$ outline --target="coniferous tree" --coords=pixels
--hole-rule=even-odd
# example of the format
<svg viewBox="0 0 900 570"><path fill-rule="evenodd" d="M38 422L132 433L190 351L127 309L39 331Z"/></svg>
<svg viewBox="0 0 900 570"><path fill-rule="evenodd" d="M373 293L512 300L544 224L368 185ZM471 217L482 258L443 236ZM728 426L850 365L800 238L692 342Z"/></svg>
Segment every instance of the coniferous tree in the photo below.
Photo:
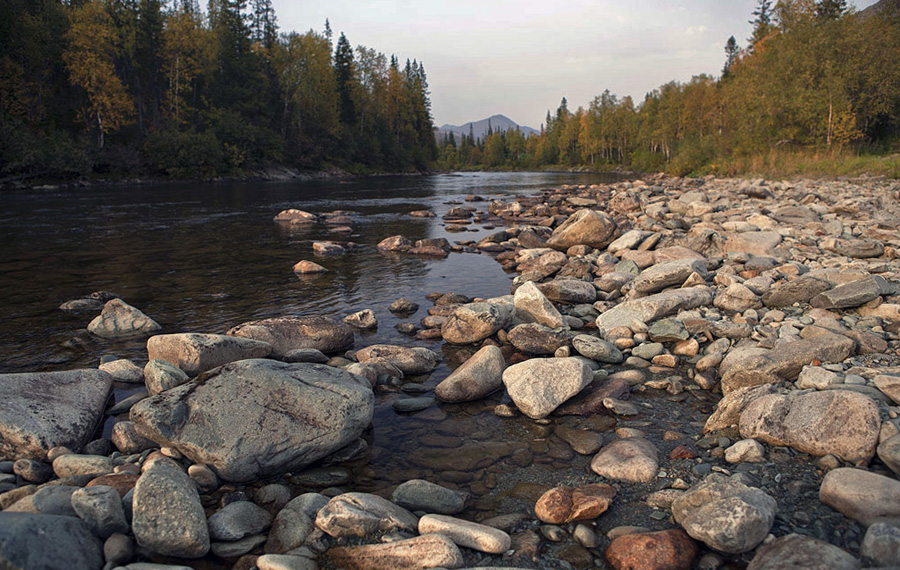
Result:
<svg viewBox="0 0 900 570"><path fill-rule="evenodd" d="M821 19L828 20L834 20L839 18L847 12L847 7L846 0L819 0L816 4L816 16Z"/></svg>
<svg viewBox="0 0 900 570"><path fill-rule="evenodd" d="M353 99L354 55L349 42L344 33L342 32L337 43L333 60L339 104L341 122L348 126L353 125L356 120L356 112Z"/></svg>
<svg viewBox="0 0 900 570"><path fill-rule="evenodd" d="M740 50L734 36L731 36L726 43L725 47L726 59L722 72L722 78L727 79L730 75L732 69L738 60Z"/></svg>
<svg viewBox="0 0 900 570"><path fill-rule="evenodd" d="M756 8L751 14L755 17L750 22L754 27L751 37L748 40L748 49L752 51L758 43L768 36L772 28L773 22L772 0L758 0L758 4Z"/></svg>

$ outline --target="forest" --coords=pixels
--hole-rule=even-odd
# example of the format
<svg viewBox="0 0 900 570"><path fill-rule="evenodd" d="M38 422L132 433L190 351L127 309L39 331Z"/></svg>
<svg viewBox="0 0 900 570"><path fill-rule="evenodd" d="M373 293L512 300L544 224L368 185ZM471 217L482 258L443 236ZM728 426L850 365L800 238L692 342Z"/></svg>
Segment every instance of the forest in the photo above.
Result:
<svg viewBox="0 0 900 570"><path fill-rule="evenodd" d="M439 150L442 169L490 168L534 169L579 167L597 170L667 171L673 174L743 174L747 173L844 174L865 170L900 177L900 13L887 2L860 13L849 10L845 0L760 0L752 15L753 32L743 48L733 36L725 44L724 66L718 76L699 75L684 83L673 81L649 92L641 102L605 91L584 107L571 110L565 97L555 113L548 112L539 136L525 137L519 131L491 132L482 141L469 137L442 139Z"/></svg>
<svg viewBox="0 0 900 570"><path fill-rule="evenodd" d="M353 47L343 32L335 39L327 20L322 31L280 33L271 0L210 0L204 11L195 0L0 0L0 182L48 179L156 177L199 178L248 175L274 165L306 170L343 169L353 172L423 171L433 167L437 156L425 67L415 60L403 63L365 46Z"/></svg>

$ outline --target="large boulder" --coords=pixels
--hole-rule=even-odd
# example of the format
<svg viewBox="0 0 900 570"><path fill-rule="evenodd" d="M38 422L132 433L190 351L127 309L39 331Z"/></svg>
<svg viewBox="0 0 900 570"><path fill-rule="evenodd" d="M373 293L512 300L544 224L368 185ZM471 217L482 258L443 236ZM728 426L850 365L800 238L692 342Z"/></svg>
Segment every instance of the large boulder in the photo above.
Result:
<svg viewBox="0 0 900 570"><path fill-rule="evenodd" d="M272 351L272 346L265 342L239 337L214 334L190 333L156 335L147 340L148 360L158 359L171 363L190 376L195 376L200 373L234 361L267 357Z"/></svg>
<svg viewBox="0 0 900 570"><path fill-rule="evenodd" d="M102 567L104 562L102 543L80 519L70 516L65 516L11 512L0 512L0 568L12 570L47 570L64 567L68 570L96 570Z"/></svg>
<svg viewBox="0 0 900 570"><path fill-rule="evenodd" d="M435 387L434 393L442 401L455 403L478 400L483 398L502 387L502 374L506 367L505 359L500 349L495 346L489 345L482 348Z"/></svg>
<svg viewBox="0 0 900 570"><path fill-rule="evenodd" d="M615 221L608 215L602 212L585 209L581 209L571 216L561 225L555 229L547 242L547 246L561 251L565 251L574 245L585 245L599 249L604 248L613 241L617 227Z"/></svg>
<svg viewBox="0 0 900 570"><path fill-rule="evenodd" d="M540 284L537 286L545 296L553 302L571 304L593 304L597 299L597 290L591 282L583 281L579 279L559 278L549 282Z"/></svg>
<svg viewBox="0 0 900 570"><path fill-rule="evenodd" d="M862 394L846 390L828 390L796 395L780 395L774 394L763 396L748 404L741 414L739 424L742 437L758 439L773 445L788 446L816 456L831 454L850 462L869 461L875 456L881 422L879 408L875 401Z"/></svg>
<svg viewBox="0 0 900 570"><path fill-rule="evenodd" d="M0 457L17 458L46 459L48 450L57 446L65 446L78 451L89 441L97 425L101 420L112 388L113 378L100 370L89 369L71 371L10 374L0 375L0 446Z"/></svg>
<svg viewBox="0 0 900 570"><path fill-rule="evenodd" d="M91 321L87 327L88 331L100 337L110 339L124 339L144 336L152 334L162 328L159 324L138 309L126 303L120 299L112 299L104 304L101 314Z"/></svg>
<svg viewBox="0 0 900 570"><path fill-rule="evenodd" d="M436 368L440 360L439 355L427 349L420 347L405 347L394 345L379 344L369 346L357 351L356 356L360 363L373 363L383 362L394 366L406 375L417 375L429 373Z"/></svg>
<svg viewBox="0 0 900 570"><path fill-rule="evenodd" d="M813 307L827 309L844 309L858 307L883 295L893 293L892 288L882 277L873 275L863 279L844 284L818 294L809 301Z"/></svg>
<svg viewBox="0 0 900 570"><path fill-rule="evenodd" d="M773 287L762 296L762 301L765 306L774 308L790 306L796 303L804 303L808 302L817 295L832 288L832 284L826 280L807 275L784 282L777 286Z"/></svg>
<svg viewBox="0 0 900 570"><path fill-rule="evenodd" d="M613 329L621 326L630 327L637 322L647 324L664 317L672 315L682 310L687 310L712 304L714 296L711 289L704 286L665 291L645 297L622 303L602 313L595 321L600 334L604 335Z"/></svg>
<svg viewBox="0 0 900 570"><path fill-rule="evenodd" d="M288 316L248 322L237 326L226 332L230 335L266 342L272 346L272 357L281 358L294 349L313 348L326 353L334 353L351 347L354 341L353 330L346 324L337 319L321 316L302 317Z"/></svg>
<svg viewBox="0 0 900 570"><path fill-rule="evenodd" d="M162 445L176 448L196 463L208 464L225 481L249 482L296 470L328 455L356 440L371 421L374 410L374 396L368 382L357 376L329 366L305 363L289 364L267 360L251 359L228 364L194 381L141 401L131 409L131 418L139 434Z"/></svg>
<svg viewBox="0 0 900 570"><path fill-rule="evenodd" d="M736 554L750 551L763 541L772 527L777 511L777 503L773 498L760 489L748 486L718 474L714 474L673 501L672 512L675 520L692 537L719 551Z"/></svg>
<svg viewBox="0 0 900 570"><path fill-rule="evenodd" d="M534 419L544 418L554 411L557 407L589 385L593 378L592 369L580 358L562 358L560 359L531 359L509 367L503 372L502 379L512 400L523 413Z"/></svg>
<svg viewBox="0 0 900 570"><path fill-rule="evenodd" d="M496 304L486 303L471 303L456 308L443 324L441 328L441 333L444 340L454 344L469 344L481 341L491 336L511 322L514 309L511 305L505 308Z"/></svg>

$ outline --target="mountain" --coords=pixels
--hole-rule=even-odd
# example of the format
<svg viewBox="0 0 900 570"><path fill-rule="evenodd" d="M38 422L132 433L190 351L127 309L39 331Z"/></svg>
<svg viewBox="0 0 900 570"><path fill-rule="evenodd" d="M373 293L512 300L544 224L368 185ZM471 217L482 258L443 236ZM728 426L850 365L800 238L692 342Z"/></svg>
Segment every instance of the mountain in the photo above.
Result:
<svg viewBox="0 0 900 570"><path fill-rule="evenodd" d="M527 137L535 134L539 134L537 130L530 127L519 125L504 115L495 115L478 121L470 122L460 126L445 124L438 129L437 135L439 139L448 136L452 132L457 139L463 136L468 136L471 132L476 139L484 140L490 128L494 132L503 132L518 129Z"/></svg>
<svg viewBox="0 0 900 570"><path fill-rule="evenodd" d="M861 11L860 13L863 17L867 17L879 14L888 16L900 14L900 0L880 0L879 2Z"/></svg>

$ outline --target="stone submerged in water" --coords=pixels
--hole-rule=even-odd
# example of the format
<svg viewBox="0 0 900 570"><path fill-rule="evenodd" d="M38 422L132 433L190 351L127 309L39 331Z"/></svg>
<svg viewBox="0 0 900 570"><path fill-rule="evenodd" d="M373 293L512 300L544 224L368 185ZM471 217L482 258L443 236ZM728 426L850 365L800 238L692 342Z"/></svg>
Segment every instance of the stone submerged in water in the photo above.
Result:
<svg viewBox="0 0 900 570"><path fill-rule="evenodd" d="M410 510L449 515L457 514L463 511L469 496L467 493L446 488L424 480L410 480L398 486L394 491L391 497L393 503Z"/></svg>
<svg viewBox="0 0 900 570"><path fill-rule="evenodd" d="M152 334L162 328L158 323L136 308L119 299L112 299L104 304L101 314L91 321L87 327L88 331L100 337L110 339L128 339Z"/></svg>
<svg viewBox="0 0 900 570"><path fill-rule="evenodd" d="M504 371L502 379L512 400L523 413L533 419L545 418L564 402L579 392L593 381L593 372L585 362L578 358L555 358L553 359L533 359L511 366Z"/></svg>
<svg viewBox="0 0 900 570"><path fill-rule="evenodd" d="M313 348L326 353L333 353L352 347L354 340L353 331L349 326L333 318L320 316L304 317L289 316L266 319L244 323L229 330L226 334L266 342L272 346L272 356L279 359L292 350L302 348Z"/></svg>
<svg viewBox="0 0 900 570"><path fill-rule="evenodd" d="M0 409L0 456L46 460L48 451L53 447L62 446L79 451L90 439L96 426L100 422L112 388L113 378L101 371L89 369L60 372L48 372L9 374L0 375L0 400L4 404Z"/></svg>
<svg viewBox="0 0 900 570"><path fill-rule="evenodd" d="M153 360L162 360L172 364L190 376L195 376L200 373L234 361L256 358L266 358L272 351L272 346L265 342L233 336L213 334L191 333L155 335L147 341L148 359Z"/></svg>
<svg viewBox="0 0 900 570"><path fill-rule="evenodd" d="M470 344L486 339L509 325L512 319L512 307L504 311L500 306L490 303L471 303L457 307L441 326L441 333L444 340L453 344Z"/></svg>
<svg viewBox="0 0 900 570"><path fill-rule="evenodd" d="M209 465L225 481L247 482L298 469L326 456L355 441L371 421L374 410L374 396L368 383L359 377L338 369L318 364L288 364L267 360L254 359L232 363L211 372L209 376L144 400L131 409L131 418L140 434L162 445L175 448L195 462Z"/></svg>

